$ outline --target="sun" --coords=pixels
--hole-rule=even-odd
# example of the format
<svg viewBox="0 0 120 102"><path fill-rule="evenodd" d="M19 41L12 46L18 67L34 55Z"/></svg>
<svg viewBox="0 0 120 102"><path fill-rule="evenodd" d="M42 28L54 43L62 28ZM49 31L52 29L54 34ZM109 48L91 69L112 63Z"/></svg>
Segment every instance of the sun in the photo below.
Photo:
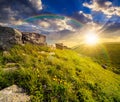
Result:
<svg viewBox="0 0 120 102"><path fill-rule="evenodd" d="M90 45L94 45L98 44L99 40L99 39L98 35L93 32L89 32L89 33L85 35L85 44Z"/></svg>

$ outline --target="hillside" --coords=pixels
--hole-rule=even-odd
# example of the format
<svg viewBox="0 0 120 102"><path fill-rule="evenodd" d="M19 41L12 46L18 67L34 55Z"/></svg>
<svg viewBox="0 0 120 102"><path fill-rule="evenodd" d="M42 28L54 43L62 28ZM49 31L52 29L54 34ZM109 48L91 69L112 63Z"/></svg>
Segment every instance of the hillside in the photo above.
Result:
<svg viewBox="0 0 120 102"><path fill-rule="evenodd" d="M9 52L1 51L0 54L0 89L2 89L6 87L11 85L16 84L20 87L24 88L31 97L32 102L119 102L120 100L120 76L112 72L102 68L100 65L92 61L92 59L88 57L86 57L75 52L70 50L60 50L56 49L54 50L46 47L42 47L28 44L23 46L18 45L12 48ZM17 68L14 70L5 70L9 68Z"/></svg>
<svg viewBox="0 0 120 102"><path fill-rule="evenodd" d="M102 44L101 44L97 46L94 47L93 45L93 47L89 46L81 45L73 48L73 50L77 52L86 56L87 56L91 57L94 61L98 62L100 65L104 65L107 66L107 69L111 70L116 73L119 74L120 74L120 43L104 43Z"/></svg>

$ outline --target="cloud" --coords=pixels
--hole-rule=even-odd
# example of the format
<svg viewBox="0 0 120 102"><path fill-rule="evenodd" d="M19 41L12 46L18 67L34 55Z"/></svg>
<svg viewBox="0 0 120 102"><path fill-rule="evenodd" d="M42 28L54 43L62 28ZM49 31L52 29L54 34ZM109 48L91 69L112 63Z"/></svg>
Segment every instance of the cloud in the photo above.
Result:
<svg viewBox="0 0 120 102"><path fill-rule="evenodd" d="M92 21L92 15L90 14L86 14L82 11L81 11L74 13L72 16L72 18L74 18L80 22L84 24L85 24Z"/></svg>
<svg viewBox="0 0 120 102"><path fill-rule="evenodd" d="M27 31L39 33L45 34L49 35L47 34L54 34L52 33L57 34L61 35L59 36L64 36L64 34L68 34L75 31L77 28L76 29L76 24L73 20L72 22L73 19L66 17L63 18L65 19L53 18L46 18L46 17L42 19L38 19L32 20L28 22L27 22L20 20L13 22L13 20L11 25L11 23L4 23L0 22L0 25L12 27L20 30L21 31L25 31L29 32ZM14 26L13 23L14 23L15 23ZM18 25L16 25L17 22ZM79 27L81 27L80 25Z"/></svg>
<svg viewBox="0 0 120 102"><path fill-rule="evenodd" d="M112 2L104 0L93 0L92 4L84 3L83 2L83 6L87 7L91 9L92 9L92 11L102 12L109 18L113 16L111 15L115 15L120 16L120 7L113 6L112 3Z"/></svg>
<svg viewBox="0 0 120 102"><path fill-rule="evenodd" d="M33 17L34 18L30 18L33 20L27 20L27 22L25 22L30 24L28 25L36 25L38 29L42 31L45 35L46 32L47 34L50 33L58 33L56 32L61 33L63 33L63 31L66 32L64 31L69 31L73 32L77 29L83 26L82 25L82 24L75 20L71 18L63 16L62 15L60 19L60 17L58 18L57 16L53 16L53 18L51 15L49 19L49 15L47 16L48 15L44 16L43 17L42 19L40 18L37 19Z"/></svg>
<svg viewBox="0 0 120 102"><path fill-rule="evenodd" d="M79 14L82 15L86 18L90 20L92 20L93 19L91 14L86 14L82 11L79 11Z"/></svg>
<svg viewBox="0 0 120 102"><path fill-rule="evenodd" d="M6 22L11 24L15 24L15 21L18 25L18 21L20 24L20 21L24 20L23 19L33 15L39 14L39 12L42 8L42 4L41 0L13 0L15 1L7 0L0 0L0 22L2 23L6 23Z"/></svg>
<svg viewBox="0 0 120 102"><path fill-rule="evenodd" d="M56 19L53 21L54 20L49 20L49 21L53 27L55 29L60 31L65 30L75 31L74 30L74 29L71 25L67 24L67 20L66 19L62 20L60 19Z"/></svg>
<svg viewBox="0 0 120 102"><path fill-rule="evenodd" d="M42 8L42 4L41 0L29 0L29 1L32 5L32 6L36 8L34 9L41 10Z"/></svg>
<svg viewBox="0 0 120 102"><path fill-rule="evenodd" d="M38 21L38 25L42 27L42 28L46 28L46 29L50 27L50 24L46 21Z"/></svg>

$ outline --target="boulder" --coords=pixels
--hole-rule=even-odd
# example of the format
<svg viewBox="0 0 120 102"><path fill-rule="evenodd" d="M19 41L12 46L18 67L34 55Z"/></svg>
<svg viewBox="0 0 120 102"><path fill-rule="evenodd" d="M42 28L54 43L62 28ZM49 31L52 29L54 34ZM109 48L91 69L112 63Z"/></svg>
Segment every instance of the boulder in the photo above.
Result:
<svg viewBox="0 0 120 102"><path fill-rule="evenodd" d="M0 49L5 50L11 48L13 45L18 44L22 44L22 33L19 31L15 29L8 27L4 27L0 26Z"/></svg>
<svg viewBox="0 0 120 102"><path fill-rule="evenodd" d="M56 43L55 45L57 49L61 49L61 50L65 49L69 49L66 45L65 47L63 43Z"/></svg>
<svg viewBox="0 0 120 102"><path fill-rule="evenodd" d="M47 36L36 33L26 32L22 32L22 40L24 44L29 43L30 43L38 45L46 45L46 37Z"/></svg>
<svg viewBox="0 0 120 102"><path fill-rule="evenodd" d="M0 102L29 102L30 100L30 96L26 95L26 94L22 88L20 88L16 85L12 85L12 86L6 88L0 91Z"/></svg>
<svg viewBox="0 0 120 102"><path fill-rule="evenodd" d="M64 48L63 43L57 43L55 44L57 49L59 49L63 50Z"/></svg>
<svg viewBox="0 0 120 102"><path fill-rule="evenodd" d="M102 65L102 68L107 69L107 65L105 64L106 65Z"/></svg>

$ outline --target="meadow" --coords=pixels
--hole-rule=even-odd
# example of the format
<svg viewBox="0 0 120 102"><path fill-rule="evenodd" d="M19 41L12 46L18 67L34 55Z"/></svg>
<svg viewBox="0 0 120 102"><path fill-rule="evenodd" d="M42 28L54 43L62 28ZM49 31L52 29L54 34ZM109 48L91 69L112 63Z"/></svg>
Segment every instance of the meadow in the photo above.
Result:
<svg viewBox="0 0 120 102"><path fill-rule="evenodd" d="M88 56L92 58L93 60L94 61L100 64L101 66L104 65L106 66L106 69L110 70L118 74L120 74L120 43L102 43L104 44L100 44L96 46L91 47L93 46L81 45L77 46L72 49L77 52L86 56Z"/></svg>
<svg viewBox="0 0 120 102"><path fill-rule="evenodd" d="M42 47L28 44L24 46L15 45L9 52L6 52L0 51L0 89L2 89L11 85L16 84L20 87L24 88L26 91L29 96L30 94L31 100L33 102L120 102L120 78L119 74L116 74L111 71L105 69L101 67L101 65L97 62L93 61L93 59L84 55L71 50L63 50L53 49L46 47ZM17 70L5 70L5 69L13 67L17 68L15 69Z"/></svg>

